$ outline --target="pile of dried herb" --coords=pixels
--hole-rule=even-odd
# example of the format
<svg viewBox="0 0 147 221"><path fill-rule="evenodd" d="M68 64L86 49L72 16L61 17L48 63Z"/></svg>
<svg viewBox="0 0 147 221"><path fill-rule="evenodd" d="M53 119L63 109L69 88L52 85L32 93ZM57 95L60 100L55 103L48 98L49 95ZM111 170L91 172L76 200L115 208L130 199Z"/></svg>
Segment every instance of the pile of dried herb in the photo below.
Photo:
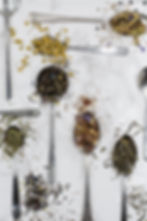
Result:
<svg viewBox="0 0 147 221"><path fill-rule="evenodd" d="M115 145L112 154L112 161L113 165L118 172L123 175L129 175L132 171L134 167L137 160L137 151L136 146L134 142L130 136L126 135L124 135Z"/></svg>
<svg viewBox="0 0 147 221"><path fill-rule="evenodd" d="M48 189L46 184L42 176L36 176L32 174L30 174L26 177L26 181L25 183L26 187L26 191L25 198L26 196L25 203L26 207L30 210L34 210L36 211L47 207L48 203L47 204L48 194Z"/></svg>
<svg viewBox="0 0 147 221"><path fill-rule="evenodd" d="M40 38L37 38L32 40L33 52L35 54L42 54L40 55L51 57L54 62L58 63L62 63L64 64L67 60L67 56L66 52L68 47L68 42L66 41L62 42L57 38L54 37L54 38L49 35L45 35Z"/></svg>
<svg viewBox="0 0 147 221"><path fill-rule="evenodd" d="M60 68L56 66L51 66L42 70L39 75L37 81L37 91L40 96L41 96L44 101L54 101L63 95L66 91L68 87L68 81L67 74Z"/></svg>
<svg viewBox="0 0 147 221"><path fill-rule="evenodd" d="M98 139L99 139L100 135L100 131L98 123L96 119L96 118L92 112L86 111L87 112L80 113L76 118L76 122L74 130L74 137L76 144L84 150L84 152L88 153L92 151L95 147Z"/></svg>
<svg viewBox="0 0 147 221"><path fill-rule="evenodd" d="M25 141L25 135L24 133L19 127L15 126L11 126L5 131L4 136L4 142L6 145L6 147L4 149L5 153L6 153L11 156L12 156L24 145Z"/></svg>
<svg viewBox="0 0 147 221"><path fill-rule="evenodd" d="M124 11L116 15L110 20L110 24L113 29L114 30L120 34L125 35L132 36L135 40L137 44L138 41L138 37L143 34L145 33L146 29L145 25L143 23L139 14L140 13L128 11Z"/></svg>

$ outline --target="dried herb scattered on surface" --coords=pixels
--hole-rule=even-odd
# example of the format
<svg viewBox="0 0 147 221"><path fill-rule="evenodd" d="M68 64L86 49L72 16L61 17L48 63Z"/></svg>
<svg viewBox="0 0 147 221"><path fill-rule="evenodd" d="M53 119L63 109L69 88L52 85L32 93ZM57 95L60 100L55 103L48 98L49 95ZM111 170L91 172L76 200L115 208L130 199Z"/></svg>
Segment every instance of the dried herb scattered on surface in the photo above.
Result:
<svg viewBox="0 0 147 221"><path fill-rule="evenodd" d="M112 154L112 161L113 165L117 171L121 174L125 175L129 175L132 171L134 167L137 160L137 151L136 146L134 142L130 136L126 135L124 135L115 145Z"/></svg>
<svg viewBox="0 0 147 221"><path fill-rule="evenodd" d="M116 15L110 20L110 24L114 30L120 34L124 35L133 36L137 44L138 41L138 37L146 32L146 28L142 21L141 22L141 18L139 14L140 13L128 11L124 11Z"/></svg>
<svg viewBox="0 0 147 221"><path fill-rule="evenodd" d="M51 66L42 70L39 75L37 81L37 91L40 96L41 96L44 101L54 101L64 94L67 90L68 86L68 81L67 74L60 68L55 66Z"/></svg>
<svg viewBox="0 0 147 221"><path fill-rule="evenodd" d="M81 147L84 151L84 152L88 153L92 151L94 149L98 139L99 139L100 135L100 131L98 123L93 113L88 111L81 113L76 117L76 122L74 130L74 138L77 145Z"/></svg>
<svg viewBox="0 0 147 221"><path fill-rule="evenodd" d="M64 64L67 60L67 56L66 51L68 47L68 41L62 42L57 38L54 37L54 38L48 35L45 35L40 38L33 39L32 42L33 48L33 52L36 54L40 54L46 56L52 57L54 61L56 61L58 63L62 63Z"/></svg>
<svg viewBox="0 0 147 221"><path fill-rule="evenodd" d="M147 191L145 186L141 185L139 186L133 186L129 192L128 199L129 206L130 206L133 212L134 213L129 215L133 215L136 221L144 221L142 220L146 221L147 219Z"/></svg>
<svg viewBox="0 0 147 221"><path fill-rule="evenodd" d="M46 184L42 176L36 176L32 174L29 174L26 178L26 183L25 181L26 187L26 191L25 198L26 196L25 203L26 207L30 210L34 210L36 211L47 207L48 203L47 202L48 193L48 189Z"/></svg>
<svg viewBox="0 0 147 221"><path fill-rule="evenodd" d="M4 137L4 141L6 144L6 146L4 150L5 152L6 153L11 156L15 154L18 150L20 148L24 145L25 141L25 135L24 133L19 127L15 126L10 126L5 132Z"/></svg>

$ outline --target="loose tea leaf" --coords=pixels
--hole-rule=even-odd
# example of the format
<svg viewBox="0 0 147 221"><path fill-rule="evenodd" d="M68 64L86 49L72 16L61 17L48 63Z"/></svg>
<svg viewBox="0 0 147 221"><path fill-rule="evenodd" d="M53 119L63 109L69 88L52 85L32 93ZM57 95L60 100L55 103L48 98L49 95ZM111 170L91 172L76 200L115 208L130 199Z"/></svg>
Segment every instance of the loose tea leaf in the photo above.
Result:
<svg viewBox="0 0 147 221"><path fill-rule="evenodd" d="M32 40L33 50L34 53L36 54L40 54L46 56L52 57L57 63L59 62L65 64L67 60L67 56L66 52L68 47L68 41L62 42L57 38L54 37L54 38L49 35L45 35L40 38L36 38Z"/></svg>
<svg viewBox="0 0 147 221"><path fill-rule="evenodd" d="M125 135L115 144L114 149L112 153L112 161L113 165L117 171L121 174L125 175L129 175L132 171L134 167L137 160L137 151L136 146L134 142L130 136L126 135Z"/></svg>
<svg viewBox="0 0 147 221"><path fill-rule="evenodd" d="M42 177L43 176L36 176L32 174L29 174L26 178L26 183L25 181L26 189L26 198L25 203L26 207L30 210L34 210L36 211L47 207L47 203L48 189L46 184Z"/></svg>
<svg viewBox="0 0 147 221"><path fill-rule="evenodd" d="M116 15L110 20L110 24L114 30L120 34L124 35L128 35L134 37L134 38L137 44L138 38L139 36L145 33L146 29L146 28L142 21L141 22L141 18L139 14L140 13L128 11L124 11Z"/></svg>
<svg viewBox="0 0 147 221"><path fill-rule="evenodd" d="M39 75L37 81L37 89L38 95L39 93L43 100L52 101L54 101L60 97L67 91L68 85L68 81L67 74L60 68L55 66L51 66L42 70Z"/></svg>
<svg viewBox="0 0 147 221"><path fill-rule="evenodd" d="M14 126L10 126L5 132L4 139L5 144L6 142L6 146L4 150L7 154L12 156L13 155L17 152L19 148L23 146L25 141L25 135L22 130L18 127Z"/></svg>
<svg viewBox="0 0 147 221"><path fill-rule="evenodd" d="M76 122L74 130L74 138L77 145L83 148L83 150L87 153L91 152L95 148L97 140L99 139L100 135L100 131L98 123L93 113L88 111L83 113L82 113L77 116L76 118Z"/></svg>

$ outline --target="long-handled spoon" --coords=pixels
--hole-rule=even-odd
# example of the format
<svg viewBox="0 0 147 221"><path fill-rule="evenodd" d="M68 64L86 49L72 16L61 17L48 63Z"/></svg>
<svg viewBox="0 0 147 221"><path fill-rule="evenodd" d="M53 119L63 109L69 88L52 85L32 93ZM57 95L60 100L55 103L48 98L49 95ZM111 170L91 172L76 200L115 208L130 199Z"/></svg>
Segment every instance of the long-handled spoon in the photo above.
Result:
<svg viewBox="0 0 147 221"><path fill-rule="evenodd" d="M11 10L10 7L9 0L3 0L3 11L1 11L2 14L4 18L5 37L5 61L6 77L5 81L6 85L6 99L8 100L12 98L12 81L11 64L11 57L10 40L10 18L14 13L17 10L19 1L14 1L14 6Z"/></svg>
<svg viewBox="0 0 147 221"><path fill-rule="evenodd" d="M143 149L143 156L144 160L146 160L147 162L147 67L146 67L140 72L139 79L139 83L140 89L141 89L145 99L145 105L144 120L144 134Z"/></svg>
<svg viewBox="0 0 147 221"><path fill-rule="evenodd" d="M82 221L93 221L91 209L90 200L90 180L89 161L89 154L91 154L95 148L96 146L96 144L100 136L100 131L99 124L93 113L89 111L84 111L86 112L79 113L76 118L76 122L74 130L74 138L75 142L78 146L82 147L83 152L85 159L84 157L85 163L84 167L85 169L85 199L83 212Z"/></svg>
<svg viewBox="0 0 147 221"><path fill-rule="evenodd" d="M56 150L55 139L55 109L54 111L55 105L55 101L57 101L64 95L68 88L68 79L67 75L64 70L63 71L60 67L53 65L48 67L47 67L42 70L41 71L38 76L38 78L36 82L37 92L40 95L43 102L45 101L49 104L50 112L49 130L50 134L49 147L48 169L48 175L49 183L52 188L55 183L56 179L56 159L55 154Z"/></svg>

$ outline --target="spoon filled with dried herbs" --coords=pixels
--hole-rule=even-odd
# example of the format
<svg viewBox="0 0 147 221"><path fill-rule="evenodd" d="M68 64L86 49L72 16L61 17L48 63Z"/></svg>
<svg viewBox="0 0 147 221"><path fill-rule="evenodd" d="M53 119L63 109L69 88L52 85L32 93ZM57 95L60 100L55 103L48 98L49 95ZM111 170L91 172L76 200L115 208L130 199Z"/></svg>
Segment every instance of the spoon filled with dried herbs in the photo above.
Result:
<svg viewBox="0 0 147 221"><path fill-rule="evenodd" d="M50 127L50 140L49 149L50 147L49 154L49 160L48 164L49 172L49 181L52 186L55 182L55 168L56 164L55 153L55 112L54 107L55 109L55 103L66 93L69 84L68 79L66 72L57 66L51 66L44 68L39 74L37 79L37 83L36 88L37 86L37 92L41 97L43 102L49 103L50 105L50 119L49 123Z"/></svg>
<svg viewBox="0 0 147 221"><path fill-rule="evenodd" d="M116 170L122 177L121 188L121 221L127 221L127 194L125 182L125 178L131 174L134 168L137 161L137 149L135 144L132 138L128 135L124 135L118 140L114 146L112 153L112 164L113 166Z"/></svg>
<svg viewBox="0 0 147 221"><path fill-rule="evenodd" d="M86 156L86 157L91 153L92 153L96 146L98 140L100 136L100 130L98 122L93 112L89 111L85 111L85 112L80 113L76 116L76 120L74 130L74 140L78 147L83 151ZM85 168L85 200L83 214L82 221L91 221L93 220L92 215L90 201L90 181L89 166L87 162L86 161Z"/></svg>
<svg viewBox="0 0 147 221"><path fill-rule="evenodd" d="M146 162L147 160L147 67L146 67L140 72L139 79L139 86L144 96L145 100L145 105L144 120L144 133L143 148L143 157Z"/></svg>
<svg viewBox="0 0 147 221"><path fill-rule="evenodd" d="M142 20L141 16L138 12L134 11L123 11L113 16L110 20L110 24L114 31L122 35L126 36L130 36L134 38L134 42L137 44L139 44L139 37L146 32L146 27Z"/></svg>

